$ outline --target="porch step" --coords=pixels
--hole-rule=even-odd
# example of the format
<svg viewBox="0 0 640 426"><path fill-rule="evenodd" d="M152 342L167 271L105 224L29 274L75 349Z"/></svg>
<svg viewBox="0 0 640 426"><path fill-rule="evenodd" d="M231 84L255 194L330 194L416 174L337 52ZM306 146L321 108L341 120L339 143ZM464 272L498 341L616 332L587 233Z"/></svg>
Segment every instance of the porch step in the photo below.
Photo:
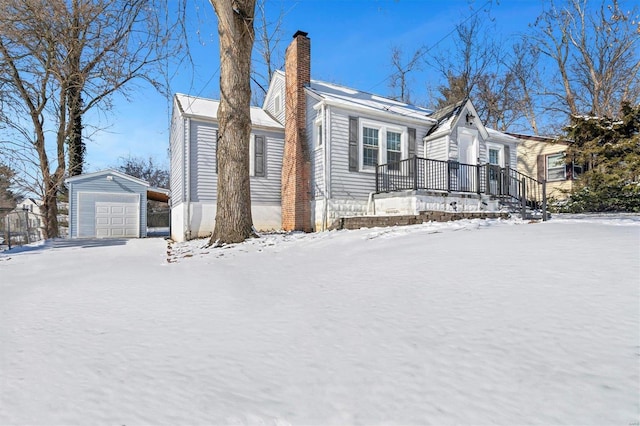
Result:
<svg viewBox="0 0 640 426"><path fill-rule="evenodd" d="M424 211L417 215L372 216L364 216L342 217L335 221L329 229L331 230L348 229L354 229L380 227L398 226L419 224L432 221L439 222L445 222L464 219L506 219L510 217L510 214L505 212L454 212L432 211Z"/></svg>
<svg viewBox="0 0 640 426"><path fill-rule="evenodd" d="M522 206L520 202L509 198L502 198L500 201L500 207L505 208L510 212L519 215L524 220L543 220L543 212L540 210L533 210L527 206L524 216L522 213ZM551 217L550 213L547 210L547 218Z"/></svg>

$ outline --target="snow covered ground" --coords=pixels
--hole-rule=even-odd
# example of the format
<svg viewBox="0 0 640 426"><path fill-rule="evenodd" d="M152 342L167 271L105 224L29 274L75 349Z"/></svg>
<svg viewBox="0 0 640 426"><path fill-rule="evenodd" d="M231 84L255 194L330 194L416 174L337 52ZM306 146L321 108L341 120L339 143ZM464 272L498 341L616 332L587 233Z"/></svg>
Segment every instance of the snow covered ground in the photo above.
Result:
<svg viewBox="0 0 640 426"><path fill-rule="evenodd" d="M307 234L275 234L227 248L206 249L203 240L171 245L161 239L98 241L53 241L0 254L0 425L153 425L257 424L261 425L430 424L513 424L630 425L640 421L640 218L636 216L555 217L551 222L530 224L519 221L473 221Z"/></svg>

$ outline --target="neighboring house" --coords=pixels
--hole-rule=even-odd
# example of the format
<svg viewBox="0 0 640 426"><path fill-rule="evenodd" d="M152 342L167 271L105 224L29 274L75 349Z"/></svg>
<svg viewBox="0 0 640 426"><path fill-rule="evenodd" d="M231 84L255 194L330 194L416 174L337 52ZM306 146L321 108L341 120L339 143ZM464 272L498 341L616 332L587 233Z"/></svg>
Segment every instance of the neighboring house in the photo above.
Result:
<svg viewBox="0 0 640 426"><path fill-rule="evenodd" d="M518 174L516 170L519 139L485 127L479 119L471 101L466 100L436 112L351 88L311 79L310 66L310 40L305 32L297 31L286 53L285 70L274 73L262 108L251 108L253 135L265 135L261 159L266 176L255 176L256 149L249 153L253 162L251 184L254 223L257 229L276 229L309 231L326 229L342 217L364 215L413 215L425 210L472 211L498 211L525 192L528 198L540 192L536 180ZM217 101L175 95L171 139L172 238L178 241L210 234L214 226L216 190L215 143L217 136ZM273 208L267 222L256 210L266 206ZM269 192L261 192L270 183Z"/></svg>
<svg viewBox="0 0 640 426"><path fill-rule="evenodd" d="M28 241L38 241L43 239L44 231L44 225L42 213L41 211L42 201L31 198L25 198L16 204L16 206L12 213L16 213L17 222L14 225L14 231L16 227L25 228L29 236Z"/></svg>
<svg viewBox="0 0 640 426"><path fill-rule="evenodd" d="M68 178L64 181L68 185L69 202L68 206L69 216L69 238L134 238L147 236L147 199L155 199L166 202L169 194L169 190L150 187L148 182L111 169L84 174Z"/></svg>
<svg viewBox="0 0 640 426"><path fill-rule="evenodd" d="M573 181L581 172L581 168L566 162L566 151L568 144L554 138L510 133L514 137L521 141L518 150L518 171L529 176L535 177L539 181L546 181L547 196L556 200L563 200L567 198L573 187Z"/></svg>

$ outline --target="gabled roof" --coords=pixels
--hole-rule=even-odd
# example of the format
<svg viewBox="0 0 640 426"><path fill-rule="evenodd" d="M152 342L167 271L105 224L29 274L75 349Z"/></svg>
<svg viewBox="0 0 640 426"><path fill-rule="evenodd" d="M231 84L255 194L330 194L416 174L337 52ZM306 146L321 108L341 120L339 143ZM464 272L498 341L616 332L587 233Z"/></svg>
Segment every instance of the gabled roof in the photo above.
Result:
<svg viewBox="0 0 640 426"><path fill-rule="evenodd" d="M355 89L331 83L315 80L311 80L310 85L306 88L310 93L320 99L328 102L334 105L341 106L347 109L352 108L374 112L390 114L397 118L402 117L417 120L425 121L429 124L433 124L434 120L429 116L434 112L428 109Z"/></svg>
<svg viewBox="0 0 640 426"><path fill-rule="evenodd" d="M521 142L521 140L506 133L490 128L487 127L486 129L490 137L494 140L500 140L504 142L508 142L519 143Z"/></svg>
<svg viewBox="0 0 640 426"><path fill-rule="evenodd" d="M447 124L451 124L458 115L468 100L467 98L450 105L444 107L433 112L430 117L436 120L437 124L430 129L427 133L427 137L428 136L443 128Z"/></svg>
<svg viewBox="0 0 640 426"><path fill-rule="evenodd" d="M65 179L65 183L71 183L83 180L85 179L97 177L105 175L113 175L133 182L142 185L146 187L150 186L148 182L126 174L113 169L107 169L95 172L83 174L71 177Z"/></svg>
<svg viewBox="0 0 640 426"><path fill-rule="evenodd" d="M149 200L167 202L170 197L170 189L152 187L147 181L146 181L113 169L106 169L100 171L78 175L65 179L65 183L71 183L80 181L89 178L95 178L95 177L112 175L141 185L147 187L147 196Z"/></svg>
<svg viewBox="0 0 640 426"><path fill-rule="evenodd" d="M192 96L178 93L175 97L176 104L184 116L217 121L217 112L220 102L216 100ZM256 127L271 128L281 130L285 128L261 108L252 106L250 110L252 126Z"/></svg>
<svg viewBox="0 0 640 426"><path fill-rule="evenodd" d="M521 140L526 140L554 144L561 144L568 145L571 141L560 136L553 137L549 136L530 135L511 132L505 132L506 134Z"/></svg>
<svg viewBox="0 0 640 426"><path fill-rule="evenodd" d="M37 200L31 197L27 197L22 199L16 204L20 204L22 205L30 203L36 206L40 206L42 205L42 201L41 200Z"/></svg>

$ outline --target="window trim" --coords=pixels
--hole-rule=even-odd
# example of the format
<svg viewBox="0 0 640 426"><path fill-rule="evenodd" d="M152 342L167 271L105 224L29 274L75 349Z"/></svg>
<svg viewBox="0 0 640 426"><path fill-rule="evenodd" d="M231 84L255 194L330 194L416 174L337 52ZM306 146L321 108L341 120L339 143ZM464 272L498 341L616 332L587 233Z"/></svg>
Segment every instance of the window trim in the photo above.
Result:
<svg viewBox="0 0 640 426"><path fill-rule="evenodd" d="M281 106L281 97L279 93L275 95L274 100L274 111L275 115L279 115L280 114L282 109Z"/></svg>
<svg viewBox="0 0 640 426"><path fill-rule="evenodd" d="M387 164L387 131L401 134L401 160L408 159L408 131L407 127L395 125L370 119L359 119L358 126L358 151L359 155L358 162L358 172L375 173L375 166L364 166L364 128L378 129L378 165Z"/></svg>
<svg viewBox="0 0 640 426"><path fill-rule="evenodd" d="M490 161L490 150L498 150L498 164L496 164L502 168L505 167L505 154L504 145L488 142L486 144L486 160L487 164L491 164Z"/></svg>
<svg viewBox="0 0 640 426"><path fill-rule="evenodd" d="M255 144L255 140L256 136L254 133L250 133L249 156L249 176L252 178L266 178L267 174L267 162L266 158L267 144L267 138L263 135L258 135L263 138L263 154L264 174L260 175L256 175L255 161L256 159Z"/></svg>
<svg viewBox="0 0 640 426"><path fill-rule="evenodd" d="M320 116L315 119L314 124L314 128L313 133L314 131L314 137L313 141L315 149L319 149L322 148L324 142L323 137L323 121L321 116Z"/></svg>

